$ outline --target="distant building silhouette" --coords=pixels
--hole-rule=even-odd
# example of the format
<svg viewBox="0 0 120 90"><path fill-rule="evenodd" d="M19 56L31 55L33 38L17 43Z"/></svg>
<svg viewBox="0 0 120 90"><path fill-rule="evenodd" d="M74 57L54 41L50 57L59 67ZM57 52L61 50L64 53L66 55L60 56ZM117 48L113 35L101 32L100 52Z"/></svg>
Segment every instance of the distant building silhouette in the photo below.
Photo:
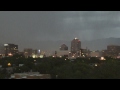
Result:
<svg viewBox="0 0 120 90"><path fill-rule="evenodd" d="M17 54L18 52L18 45L12 44L4 44L5 56Z"/></svg>
<svg viewBox="0 0 120 90"><path fill-rule="evenodd" d="M81 47L81 41L79 39L75 38L71 41L71 53L76 53L80 51Z"/></svg>
<svg viewBox="0 0 120 90"><path fill-rule="evenodd" d="M120 46L116 45L108 45L107 47L108 55L112 57L114 57L118 56L118 55L120 52Z"/></svg>
<svg viewBox="0 0 120 90"><path fill-rule="evenodd" d="M64 44L62 44L60 48L60 50L68 50L68 46L67 46Z"/></svg>
<svg viewBox="0 0 120 90"><path fill-rule="evenodd" d="M38 54L38 50L33 50L33 54L37 55Z"/></svg>
<svg viewBox="0 0 120 90"><path fill-rule="evenodd" d="M91 57L101 57L102 56L101 51L91 51L90 54Z"/></svg>
<svg viewBox="0 0 120 90"><path fill-rule="evenodd" d="M31 57L32 57L33 50L31 48L28 48L24 49L24 55L26 58Z"/></svg>
<svg viewBox="0 0 120 90"><path fill-rule="evenodd" d="M87 48L85 49L80 49L80 53L77 54L80 56L87 57L88 56L88 52Z"/></svg>
<svg viewBox="0 0 120 90"><path fill-rule="evenodd" d="M116 58L120 53L120 46L116 45L108 45L107 48L107 50L102 50L102 56L106 56Z"/></svg>

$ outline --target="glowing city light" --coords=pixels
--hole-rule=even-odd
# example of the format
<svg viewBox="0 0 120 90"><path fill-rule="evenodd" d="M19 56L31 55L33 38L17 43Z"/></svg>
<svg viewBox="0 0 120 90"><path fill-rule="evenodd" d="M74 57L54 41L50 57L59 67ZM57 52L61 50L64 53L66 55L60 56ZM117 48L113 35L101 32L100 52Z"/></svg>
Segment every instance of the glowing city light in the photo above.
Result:
<svg viewBox="0 0 120 90"><path fill-rule="evenodd" d="M97 64L94 65L97 66Z"/></svg>
<svg viewBox="0 0 120 90"><path fill-rule="evenodd" d="M7 55L12 56L12 54L10 53Z"/></svg>
<svg viewBox="0 0 120 90"><path fill-rule="evenodd" d="M38 51L40 54L40 49Z"/></svg>
<svg viewBox="0 0 120 90"><path fill-rule="evenodd" d="M32 57L35 58L37 56L33 55Z"/></svg>
<svg viewBox="0 0 120 90"><path fill-rule="evenodd" d="M8 63L8 66L11 66L11 63Z"/></svg>
<svg viewBox="0 0 120 90"><path fill-rule="evenodd" d="M107 60L103 57L102 56L100 60Z"/></svg>
<svg viewBox="0 0 120 90"><path fill-rule="evenodd" d="M8 46L8 44L4 44L4 46Z"/></svg>

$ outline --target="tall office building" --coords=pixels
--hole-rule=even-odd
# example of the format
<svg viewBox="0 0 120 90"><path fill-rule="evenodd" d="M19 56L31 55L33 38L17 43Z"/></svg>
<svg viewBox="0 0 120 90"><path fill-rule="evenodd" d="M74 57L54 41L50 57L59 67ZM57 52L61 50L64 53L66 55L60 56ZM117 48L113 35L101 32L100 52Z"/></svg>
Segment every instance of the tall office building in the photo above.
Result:
<svg viewBox="0 0 120 90"><path fill-rule="evenodd" d="M5 54L6 56L11 55L17 54L18 52L18 45L12 44L4 44L4 48Z"/></svg>
<svg viewBox="0 0 120 90"><path fill-rule="evenodd" d="M71 41L71 53L76 53L80 51L81 47L81 43L79 39L75 38Z"/></svg>

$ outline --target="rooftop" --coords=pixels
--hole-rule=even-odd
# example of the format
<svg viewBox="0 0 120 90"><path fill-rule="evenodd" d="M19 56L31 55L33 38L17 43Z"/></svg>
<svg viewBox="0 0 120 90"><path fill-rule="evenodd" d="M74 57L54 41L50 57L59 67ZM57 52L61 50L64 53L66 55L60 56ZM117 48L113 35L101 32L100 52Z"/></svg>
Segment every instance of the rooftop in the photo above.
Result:
<svg viewBox="0 0 120 90"><path fill-rule="evenodd" d="M26 78L24 79L28 78L32 78L30 79L35 78L44 78L42 77L46 78L50 78L50 74L41 74L38 72L27 72L25 73L16 73L12 74L10 78Z"/></svg>

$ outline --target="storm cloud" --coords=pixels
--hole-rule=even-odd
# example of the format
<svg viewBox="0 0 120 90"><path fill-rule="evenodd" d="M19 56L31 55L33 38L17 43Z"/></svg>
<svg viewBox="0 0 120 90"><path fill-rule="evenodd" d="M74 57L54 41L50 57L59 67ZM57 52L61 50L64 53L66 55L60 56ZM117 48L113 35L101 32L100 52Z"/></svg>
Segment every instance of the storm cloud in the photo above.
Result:
<svg viewBox="0 0 120 90"><path fill-rule="evenodd" d="M21 49L28 47L32 47L30 48L37 47L35 48L45 47L43 46L39 46L42 45L38 42L45 41L57 41L59 40L70 41L75 37L79 38L82 41L99 39L103 38L116 37L120 37L119 35L120 31L120 12L118 11L0 11L0 43L12 43L19 44ZM38 44L38 45L35 44L39 43ZM50 47L54 48L51 46L50 46Z"/></svg>

